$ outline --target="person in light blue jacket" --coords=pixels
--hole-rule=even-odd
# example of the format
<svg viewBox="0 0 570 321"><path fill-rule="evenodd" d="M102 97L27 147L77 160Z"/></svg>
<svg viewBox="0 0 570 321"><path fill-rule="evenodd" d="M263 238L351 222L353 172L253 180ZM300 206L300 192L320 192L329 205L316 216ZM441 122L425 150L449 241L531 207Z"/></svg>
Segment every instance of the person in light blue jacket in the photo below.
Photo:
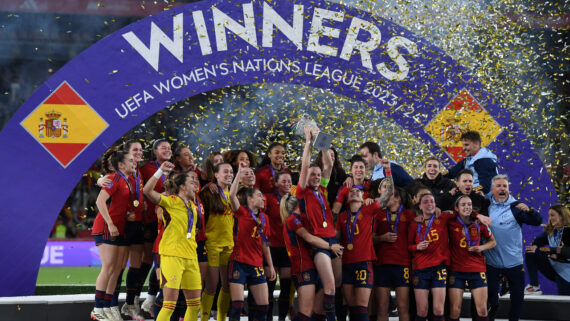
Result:
<svg viewBox="0 0 570 321"><path fill-rule="evenodd" d="M445 176L446 177L454 180L461 170L465 169L469 169L474 172L473 179L473 187L477 190L481 189L485 195L489 192L491 184L491 179L498 174L497 167L497 156L485 147L481 147L481 135L476 131L467 131L461 135L462 147L466 157L451 168Z"/></svg>
<svg viewBox="0 0 570 321"><path fill-rule="evenodd" d="M505 275L510 285L510 292L511 308L509 314L509 320L519 320L521 310L524 297L524 284L525 280L523 262L522 224L540 226L542 219L540 213L518 201L509 193L509 184L507 175L497 175L492 178L491 183L490 205L488 210L489 216L492 221L491 230L497 242L497 247L484 252L486 259L488 287L488 303L490 307L489 318L493 321L499 305L499 274Z"/></svg>
<svg viewBox="0 0 570 321"><path fill-rule="evenodd" d="M530 279L530 283L525 289L525 295L532 294L542 294L538 281L538 270L542 273L549 279L556 283L559 295L570 295L570 262L566 259L561 259L559 255L561 248L565 246L562 241L563 232L565 228L570 228L570 214L567 208L560 204L556 204L551 206L548 213L549 217L548 223L545 227L545 231L534 239L531 245L526 247L526 264Z"/></svg>

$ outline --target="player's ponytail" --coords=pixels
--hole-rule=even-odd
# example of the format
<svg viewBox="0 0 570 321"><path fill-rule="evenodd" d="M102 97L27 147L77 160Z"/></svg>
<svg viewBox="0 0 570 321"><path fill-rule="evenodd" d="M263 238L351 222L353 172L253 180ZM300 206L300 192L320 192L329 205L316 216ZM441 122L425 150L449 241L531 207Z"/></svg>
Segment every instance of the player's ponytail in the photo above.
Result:
<svg viewBox="0 0 570 321"><path fill-rule="evenodd" d="M168 174L167 178L164 183L164 188L167 195L174 195L178 193L179 189L174 180L178 173L174 172L176 171L172 171Z"/></svg>
<svg viewBox="0 0 570 321"><path fill-rule="evenodd" d="M113 148L107 151L103 156L102 161L102 167L105 173L108 174L118 171L119 163L124 162L126 158L129 153Z"/></svg>
<svg viewBox="0 0 570 321"><path fill-rule="evenodd" d="M111 164L111 158L115 151L115 148L111 148L105 152L102 157L101 164L102 162L101 166L105 174L110 174L114 172L115 172L115 170Z"/></svg>
<svg viewBox="0 0 570 321"><path fill-rule="evenodd" d="M297 207L298 204L297 199L295 195L286 194L286 195L282 197L280 204L280 214L282 222L286 222L285 221L289 216Z"/></svg>

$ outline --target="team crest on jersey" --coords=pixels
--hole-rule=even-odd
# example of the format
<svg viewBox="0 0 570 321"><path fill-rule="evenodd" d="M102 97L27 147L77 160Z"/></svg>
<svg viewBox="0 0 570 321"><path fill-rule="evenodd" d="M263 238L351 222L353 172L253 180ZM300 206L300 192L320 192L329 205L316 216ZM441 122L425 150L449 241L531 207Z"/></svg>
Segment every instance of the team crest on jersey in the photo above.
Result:
<svg viewBox="0 0 570 321"><path fill-rule="evenodd" d="M400 221L405 222L407 221L406 217L402 215L401 217L400 215Z"/></svg>
<svg viewBox="0 0 570 321"><path fill-rule="evenodd" d="M240 276L239 270L238 272L237 270L233 272L233 277L234 279L238 279Z"/></svg>
<svg viewBox="0 0 570 321"><path fill-rule="evenodd" d="M413 285L417 285L419 282L419 277L415 276L417 277L414 277L413 281Z"/></svg>
<svg viewBox="0 0 570 321"><path fill-rule="evenodd" d="M478 232L476 231L478 230L470 229L470 232L471 236L477 236Z"/></svg>
<svg viewBox="0 0 570 321"><path fill-rule="evenodd" d="M173 276L170 280L170 282L175 283L176 283L177 279L176 276Z"/></svg>
<svg viewBox="0 0 570 321"><path fill-rule="evenodd" d="M303 280L305 281L309 281L310 279L311 278L309 273L308 272L304 272L303 275Z"/></svg>
<svg viewBox="0 0 570 321"><path fill-rule="evenodd" d="M453 276L449 276L449 284L454 284L455 282L455 277Z"/></svg>
<svg viewBox="0 0 570 321"><path fill-rule="evenodd" d="M440 220L436 218L434 222L437 226L438 225L442 222Z"/></svg>

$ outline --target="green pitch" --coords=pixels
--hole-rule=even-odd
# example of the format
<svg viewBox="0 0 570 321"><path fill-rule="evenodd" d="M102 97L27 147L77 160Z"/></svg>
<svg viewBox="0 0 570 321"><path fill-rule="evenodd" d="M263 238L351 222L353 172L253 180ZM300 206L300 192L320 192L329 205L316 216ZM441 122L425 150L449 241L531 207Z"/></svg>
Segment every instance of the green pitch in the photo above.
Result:
<svg viewBox="0 0 570 321"><path fill-rule="evenodd" d="M96 279L100 271L101 267L42 267L39 271L36 285L76 285L95 284Z"/></svg>
<svg viewBox="0 0 570 321"><path fill-rule="evenodd" d="M36 295L72 294L87 293L92 293L94 290L96 280L100 271L100 267L41 267L39 271L36 286ZM126 270L123 275L123 293L126 279ZM145 285L149 282L146 280Z"/></svg>
<svg viewBox="0 0 570 321"><path fill-rule="evenodd" d="M93 292L95 282L100 270L100 267L41 267L39 270L38 277L36 283L36 295L76 294L87 293Z"/></svg>

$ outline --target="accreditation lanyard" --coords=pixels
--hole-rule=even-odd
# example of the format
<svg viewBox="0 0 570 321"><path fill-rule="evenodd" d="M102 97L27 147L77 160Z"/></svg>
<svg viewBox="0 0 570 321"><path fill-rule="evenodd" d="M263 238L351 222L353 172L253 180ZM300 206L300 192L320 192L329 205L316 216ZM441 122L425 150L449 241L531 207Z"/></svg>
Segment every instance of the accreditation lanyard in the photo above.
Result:
<svg viewBox="0 0 570 321"><path fill-rule="evenodd" d="M430 230L432 225L435 218L435 215L433 215L429 221L423 236L422 238L421 231L421 227L423 224L423 222L418 224L417 227L417 232L420 242L424 241L426 238Z"/></svg>
<svg viewBox="0 0 570 321"><path fill-rule="evenodd" d="M157 170L161 168L160 167L159 163L155 160L155 163ZM163 183L165 183L165 177L163 173L161 176L161 178Z"/></svg>
<svg viewBox="0 0 570 321"><path fill-rule="evenodd" d="M312 190L312 191L315 196L319 201L321 206L323 221L323 227L325 228L327 227L326 214L326 210L324 201L322 197L318 191Z"/></svg>
<svg viewBox="0 0 570 321"><path fill-rule="evenodd" d="M558 229L554 230L554 239L556 246L560 246L561 238L562 240L563 232L564 228L560 229Z"/></svg>
<svg viewBox="0 0 570 321"><path fill-rule="evenodd" d="M392 230L391 219L391 213L389 209L386 210L386 217L388 225L388 230L393 233L397 233L398 224L399 224L402 211L403 211L403 207L401 204L400 206L397 213L396 219L394 224L394 228Z"/></svg>
<svg viewBox="0 0 570 321"><path fill-rule="evenodd" d="M469 231L469 227L461 220L459 216L457 216L457 221L462 225L464 229L464 233L467 241L467 243L470 247L473 246L477 245L478 241L478 240L473 241L475 242L471 242L470 234ZM478 233L479 236L480 234L480 229L479 225L475 223Z"/></svg>
<svg viewBox="0 0 570 321"><path fill-rule="evenodd" d="M129 189L130 201L130 208L133 213L134 211L134 203L135 197L133 193L132 187L129 180L121 171L117 171L117 172L123 180L125 180L126 183Z"/></svg>
<svg viewBox="0 0 570 321"><path fill-rule="evenodd" d="M260 212L259 214L260 218L259 221L251 209L249 207L247 208L251 216L255 223L259 226L258 231L264 243L268 243L268 240L266 236L263 231L265 224L265 219L264 215ZM259 222L260 220L261 222L261 223Z"/></svg>
<svg viewBox="0 0 570 321"><path fill-rule="evenodd" d="M187 236L186 234L187 239L190 239L192 235L191 234L192 229L194 221L194 216L190 205L190 208L187 203L178 195L177 195L182 201L187 210L188 216L188 225Z"/></svg>
<svg viewBox="0 0 570 321"><path fill-rule="evenodd" d="M346 228L348 247L350 251L353 247L354 239L354 234L356 230L356 228L358 216L362 208L362 205L354 215L352 219L352 223L351 225L351 220L352 212L349 210L347 210L347 215Z"/></svg>

